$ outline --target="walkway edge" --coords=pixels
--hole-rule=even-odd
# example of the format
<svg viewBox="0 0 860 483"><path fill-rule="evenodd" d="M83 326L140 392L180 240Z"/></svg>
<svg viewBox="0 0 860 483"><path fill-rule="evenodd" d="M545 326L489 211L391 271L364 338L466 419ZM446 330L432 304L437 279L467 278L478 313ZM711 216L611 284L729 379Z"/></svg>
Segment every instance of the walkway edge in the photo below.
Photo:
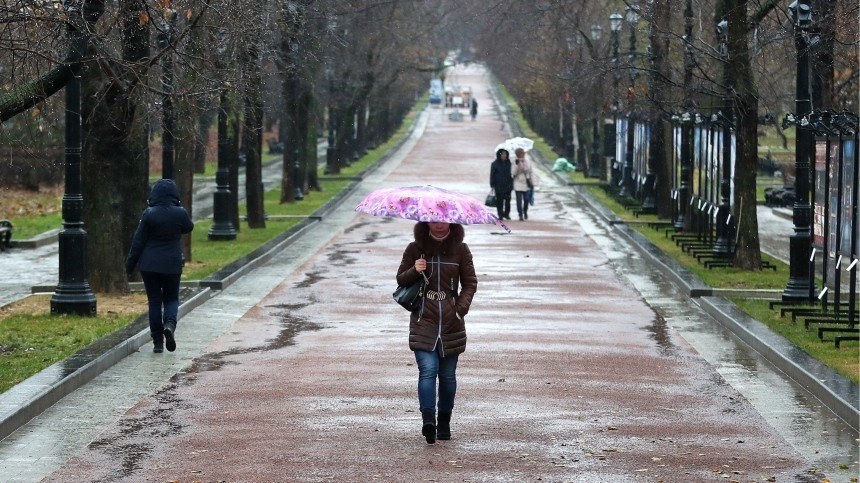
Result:
<svg viewBox="0 0 860 483"><path fill-rule="evenodd" d="M146 327L127 338L122 338L120 342L113 346L57 382L45 386L12 412L4 416L0 423L0 441L53 405L64 397L93 379L107 369L126 357L138 351L150 338L148 324L145 313L129 326L136 328L142 325ZM65 372L66 360L56 363L14 387L31 385L40 378L56 379L52 374ZM183 316L210 298L212 292L208 289L204 289L182 304L179 309L179 317ZM103 343L115 338L116 334L111 334L93 344ZM118 334L124 334L121 329Z"/></svg>
<svg viewBox="0 0 860 483"><path fill-rule="evenodd" d="M826 407L860 434L860 387L828 366L815 359L760 321L748 315L724 297L714 296L714 289L708 285L676 260L670 257L594 198L583 185L574 185L574 192L582 198L590 209L632 244L657 269L681 291L694 300L719 323L816 398ZM525 134L510 111L507 117L512 133L521 136ZM528 153L539 163L551 170L552 164L538 150ZM570 178L566 173L549 171L564 185L569 185ZM494 92L500 105L511 111L496 88Z"/></svg>
<svg viewBox="0 0 860 483"><path fill-rule="evenodd" d="M860 433L860 388L846 377L815 359L760 321L748 315L724 297L713 296L713 289L680 263L663 252L637 231L617 219L614 213L604 207L582 187L576 187L575 191L586 201L587 205L612 226L614 230L626 238L656 268L688 297L695 299L704 310L746 344L815 397L856 431Z"/></svg>
<svg viewBox="0 0 860 483"><path fill-rule="evenodd" d="M24 401L14 410L0 416L0 440L4 439L67 395L78 389L127 356L139 350L150 338L148 324L145 313L129 326L104 337L66 359L58 362L39 372L0 395L0 405L5 397L12 400L14 391L29 393ZM397 153L408 140L414 136L421 122L420 117L427 112L427 105L417 111L415 119L406 135L344 188L306 219L292 227L228 267L218 271L223 278L215 280L214 276L199 283L204 289L179 306L179 317L183 316L209 299L217 295L216 291L225 288L253 269L263 264L304 234L307 228L329 214L357 189L362 179L377 169ZM55 375L66 372L67 361L73 358L92 358L59 381ZM106 350L94 357L90 355L96 347L109 346ZM53 382L47 383L39 382L39 378ZM40 389L27 390L31 387Z"/></svg>
<svg viewBox="0 0 860 483"><path fill-rule="evenodd" d="M724 297L702 297L697 300L703 309L748 345L762 355L784 373L812 394L856 431L860 432L858 425L860 421L860 410L858 403L860 396L857 385L811 356L780 335L773 332L763 323L745 313Z"/></svg>

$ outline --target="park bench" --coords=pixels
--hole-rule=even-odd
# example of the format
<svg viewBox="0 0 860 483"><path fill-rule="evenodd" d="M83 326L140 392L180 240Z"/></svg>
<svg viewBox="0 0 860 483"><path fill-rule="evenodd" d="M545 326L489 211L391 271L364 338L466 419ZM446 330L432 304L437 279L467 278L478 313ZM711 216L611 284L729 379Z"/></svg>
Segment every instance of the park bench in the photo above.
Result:
<svg viewBox="0 0 860 483"><path fill-rule="evenodd" d="M4 219L0 221L0 251L3 251L7 248L11 248L11 239L13 231L13 224L8 220Z"/></svg>

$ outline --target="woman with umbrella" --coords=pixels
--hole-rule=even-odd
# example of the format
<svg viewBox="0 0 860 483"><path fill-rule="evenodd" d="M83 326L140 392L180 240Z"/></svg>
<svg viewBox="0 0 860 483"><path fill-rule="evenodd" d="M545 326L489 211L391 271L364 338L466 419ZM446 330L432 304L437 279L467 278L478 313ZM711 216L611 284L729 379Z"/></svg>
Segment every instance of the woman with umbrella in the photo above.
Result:
<svg viewBox="0 0 860 483"><path fill-rule="evenodd" d="M459 354L465 351L467 340L464 319L468 312L477 287L477 279L470 250L464 242L464 230L461 224L433 221L420 221L413 228L414 240L405 248L396 278L399 285L410 285L425 276L428 281L423 301L417 310L410 314L409 347L414 352L419 372L418 385L419 406L422 416L422 433L428 443L435 443L436 439L447 440L451 438L450 423L457 388L456 369ZM438 426L436 417L437 403L437 379L438 383Z"/></svg>

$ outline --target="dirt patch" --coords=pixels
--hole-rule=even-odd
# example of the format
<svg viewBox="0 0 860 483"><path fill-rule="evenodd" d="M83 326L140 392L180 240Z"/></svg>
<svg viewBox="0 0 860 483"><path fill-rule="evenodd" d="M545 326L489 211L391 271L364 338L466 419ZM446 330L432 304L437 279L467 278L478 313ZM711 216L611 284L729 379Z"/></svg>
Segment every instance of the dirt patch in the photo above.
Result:
<svg viewBox="0 0 860 483"><path fill-rule="evenodd" d="M97 306L100 314L113 313L124 315L134 315L141 314L147 311L147 301L145 293L137 292L126 295L107 295L101 294L97 295ZM0 320L19 314L42 315L50 315L50 301L52 294L33 295L0 308Z"/></svg>
<svg viewBox="0 0 860 483"><path fill-rule="evenodd" d="M62 198L64 190L62 185L44 186L37 191L28 190L17 188L0 188L4 202L0 206L0 219L13 219L17 217L59 213L62 208Z"/></svg>

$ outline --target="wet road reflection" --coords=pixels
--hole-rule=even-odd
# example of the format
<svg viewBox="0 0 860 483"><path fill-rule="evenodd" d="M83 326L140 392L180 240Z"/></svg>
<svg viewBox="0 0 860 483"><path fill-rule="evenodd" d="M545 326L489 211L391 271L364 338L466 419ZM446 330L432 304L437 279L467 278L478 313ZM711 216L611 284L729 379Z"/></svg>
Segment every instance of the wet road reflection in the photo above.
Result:
<svg viewBox="0 0 860 483"><path fill-rule="evenodd" d="M764 418L800 453L811 461L817 472L842 481L858 474L858 456L860 449L858 434L807 391L795 383L685 297L680 295L672 284L665 280L622 239L610 232L609 226L593 216L581 199L571 196L567 205L589 235L598 243L617 269L629 280L659 316L649 329L661 349L670 351L671 344L660 322L661 318L717 370L722 377L752 403Z"/></svg>

